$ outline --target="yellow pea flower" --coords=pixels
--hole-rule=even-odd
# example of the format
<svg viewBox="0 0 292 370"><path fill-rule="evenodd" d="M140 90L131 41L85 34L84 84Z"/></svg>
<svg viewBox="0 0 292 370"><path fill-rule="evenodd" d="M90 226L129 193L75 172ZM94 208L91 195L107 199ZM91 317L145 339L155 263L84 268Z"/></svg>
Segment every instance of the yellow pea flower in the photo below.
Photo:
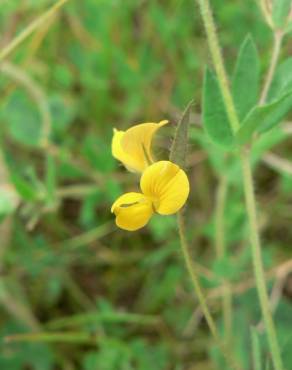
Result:
<svg viewBox="0 0 292 370"><path fill-rule="evenodd" d="M112 206L111 211L116 217L116 224L121 228L130 231L134 231L141 228L146 225L153 214L156 213L163 215L168 215L173 214L183 207L189 195L189 182L186 173L177 165L169 161L160 161L148 166L142 175L140 182L141 193L133 192L127 193L118 198Z"/></svg>
<svg viewBox="0 0 292 370"><path fill-rule="evenodd" d="M117 159L122 162L129 171L136 172L143 172L154 160L151 151L151 144L154 135L158 129L168 123L167 119L157 123L144 123L136 125L125 131L121 131L114 129L114 133L112 141L112 155Z"/></svg>

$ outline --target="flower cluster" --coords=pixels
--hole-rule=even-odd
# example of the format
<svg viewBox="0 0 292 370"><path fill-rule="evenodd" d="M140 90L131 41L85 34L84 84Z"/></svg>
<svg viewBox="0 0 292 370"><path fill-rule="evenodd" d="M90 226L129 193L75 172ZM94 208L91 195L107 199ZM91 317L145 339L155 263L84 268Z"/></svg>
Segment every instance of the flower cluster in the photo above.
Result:
<svg viewBox="0 0 292 370"><path fill-rule="evenodd" d="M155 161L151 149L153 138L157 130L169 122L165 120L158 123L144 123L136 125L125 131L119 131L114 128L114 135L112 141L112 153L115 158L122 162L129 171L141 173L140 186L141 192L133 192L125 193L116 200L112 206L111 211L116 217L116 224L121 228L130 231L134 231L141 228L146 225L153 214L169 215L177 212L182 208L186 201L189 194L189 182L186 174L179 166L172 162L168 161Z"/></svg>

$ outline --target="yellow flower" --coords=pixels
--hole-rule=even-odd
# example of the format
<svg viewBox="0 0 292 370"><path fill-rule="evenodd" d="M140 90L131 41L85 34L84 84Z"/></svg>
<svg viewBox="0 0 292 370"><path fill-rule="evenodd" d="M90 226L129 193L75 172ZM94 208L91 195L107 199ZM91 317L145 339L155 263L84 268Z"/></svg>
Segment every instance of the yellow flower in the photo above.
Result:
<svg viewBox="0 0 292 370"><path fill-rule="evenodd" d="M129 171L136 172L143 172L154 160L151 151L151 144L154 135L158 129L168 123L167 119L157 123L144 123L136 125L125 131L119 131L115 129L112 141L112 155L117 159L122 162Z"/></svg>
<svg viewBox="0 0 292 370"><path fill-rule="evenodd" d="M168 215L173 214L183 207L189 195L189 182L186 174L179 166L169 161L159 161L147 167L142 176L140 182L140 186L142 193L131 192L123 195L116 200L112 206L111 210L116 216L116 224L121 228L130 231L134 231L141 228L147 224L152 215L156 212L162 215Z"/></svg>

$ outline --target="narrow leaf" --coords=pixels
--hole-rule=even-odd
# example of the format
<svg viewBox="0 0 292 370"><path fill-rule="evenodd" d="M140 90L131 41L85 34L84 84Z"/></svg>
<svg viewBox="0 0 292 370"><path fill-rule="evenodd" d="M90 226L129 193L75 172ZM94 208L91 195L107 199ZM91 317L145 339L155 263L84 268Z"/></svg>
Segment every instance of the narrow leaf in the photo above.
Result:
<svg viewBox="0 0 292 370"><path fill-rule="evenodd" d="M291 6L291 0L274 0L273 2L273 6L272 10L273 20L276 26L280 28L285 26L286 20L290 12Z"/></svg>
<svg viewBox="0 0 292 370"><path fill-rule="evenodd" d="M244 41L241 46L237 60L232 83L232 91L236 108L240 121L242 121L251 109L257 104L259 87L259 59L257 49L255 44L250 35Z"/></svg>
<svg viewBox="0 0 292 370"><path fill-rule="evenodd" d="M223 100L217 79L208 68L205 73L204 83L203 90L203 122L204 127L207 133L214 143L222 147L226 148L230 148L233 143L233 136Z"/></svg>
<svg viewBox="0 0 292 370"><path fill-rule="evenodd" d="M249 141L252 136L255 132L259 133L263 133L271 129L281 122L281 121L292 107L292 91L291 91L273 103L262 106L259 106L253 109L244 121L236 136L236 140L239 144L243 144Z"/></svg>
<svg viewBox="0 0 292 370"><path fill-rule="evenodd" d="M38 195L35 188L34 189L33 185L21 176L15 172L10 173L10 179L18 193L24 200L29 201L34 201L37 199Z"/></svg>
<svg viewBox="0 0 292 370"><path fill-rule="evenodd" d="M68 327L74 327L86 325L92 325L102 323L120 323L146 325L155 325L159 323L159 319L155 316L151 315L142 315L133 313L121 312L100 312L99 311L87 313L74 315L53 320L45 325L50 329L57 330L62 329Z"/></svg>
<svg viewBox="0 0 292 370"><path fill-rule="evenodd" d="M268 102L271 102L283 96L283 94L292 90L292 73L291 75L292 67L292 57L290 57L280 64L276 71L271 87L269 91L268 98Z"/></svg>
<svg viewBox="0 0 292 370"><path fill-rule="evenodd" d="M178 164L179 166L184 167L187 153L188 139L188 135L190 118L190 114L194 104L193 99L187 106L178 124L177 125L176 130L174 135L174 139L171 147L169 159L174 163Z"/></svg>

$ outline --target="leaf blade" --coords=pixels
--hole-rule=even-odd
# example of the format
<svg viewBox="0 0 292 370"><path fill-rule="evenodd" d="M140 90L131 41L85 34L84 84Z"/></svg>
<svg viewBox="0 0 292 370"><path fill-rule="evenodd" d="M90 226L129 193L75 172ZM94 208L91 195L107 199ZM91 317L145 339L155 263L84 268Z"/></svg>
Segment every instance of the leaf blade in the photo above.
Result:
<svg viewBox="0 0 292 370"><path fill-rule="evenodd" d="M273 20L276 26L280 28L285 26L286 20L288 16L291 9L291 0L275 0L277 1L273 1L273 5L272 12Z"/></svg>
<svg viewBox="0 0 292 370"><path fill-rule="evenodd" d="M242 126L239 130L236 135L236 142L239 144L243 144L247 143L254 133L264 133L270 130L280 123L281 121L292 107L292 90L281 97L281 98L269 104L262 106L258 106L253 109L243 122Z"/></svg>
<svg viewBox="0 0 292 370"><path fill-rule="evenodd" d="M280 64L276 70L268 95L268 102L271 102L281 97L283 94L292 90L292 77L291 73L292 67L292 57L289 57L284 61Z"/></svg>
<svg viewBox="0 0 292 370"><path fill-rule="evenodd" d="M259 87L259 77L260 73L258 52L255 44L251 36L247 36L243 42L240 49L237 60L232 82L232 91L236 108L240 120L241 122L251 109L257 104Z"/></svg>
<svg viewBox="0 0 292 370"><path fill-rule="evenodd" d="M170 161L177 164L181 167L184 167L187 153L188 138L188 134L190 119L190 114L194 103L193 99L186 107L178 124L177 125L173 141L171 148L169 157Z"/></svg>
<svg viewBox="0 0 292 370"><path fill-rule="evenodd" d="M227 149L232 147L233 143L233 133L232 133L225 107L221 93L218 82L216 78L209 69L206 69L204 80L203 93L203 124L206 131L209 136L214 143L218 145Z"/></svg>

